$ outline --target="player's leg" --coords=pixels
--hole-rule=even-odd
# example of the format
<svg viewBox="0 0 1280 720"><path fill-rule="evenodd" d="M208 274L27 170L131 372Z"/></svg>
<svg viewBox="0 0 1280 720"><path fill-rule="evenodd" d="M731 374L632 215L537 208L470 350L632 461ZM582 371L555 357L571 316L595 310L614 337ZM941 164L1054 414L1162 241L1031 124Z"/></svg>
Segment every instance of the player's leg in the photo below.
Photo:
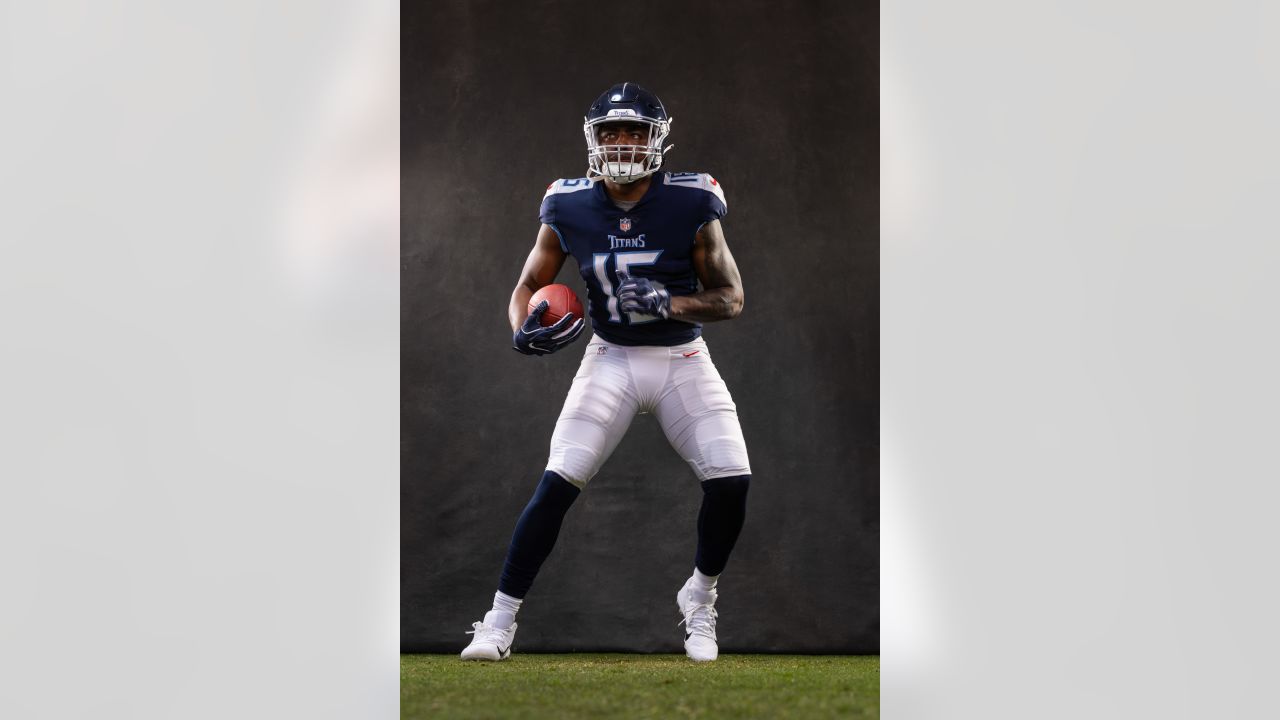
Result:
<svg viewBox="0 0 1280 720"><path fill-rule="evenodd" d="M701 482L703 500L698 519L698 548L695 558L695 568L705 576L714 578L725 568L745 518L745 508L751 473L748 456L735 404L727 387L707 353L705 342L700 341L673 349L671 370L668 383L654 411L670 443L689 464Z"/></svg>
<svg viewBox="0 0 1280 720"><path fill-rule="evenodd" d="M547 468L533 499L517 523L499 586L500 592L515 598L523 598L555 543L565 514L581 490L609 457L626 431L637 410L636 396L626 360L615 347L601 343L591 345L570 390L552 436ZM612 357L595 353L600 346L615 353Z"/></svg>
<svg viewBox="0 0 1280 720"><path fill-rule="evenodd" d="M516 523L499 583L499 593L510 600L510 607L495 608L510 611L513 619L520 602L529 590L538 571L555 544L565 515L580 493L581 489L553 471L546 470L532 496Z"/></svg>
<svg viewBox="0 0 1280 720"><path fill-rule="evenodd" d="M731 395L707 353L705 343L698 342L673 349L668 384L654 412L671 444L690 465L701 482L703 498L697 521L698 541L693 574L678 593L677 601L686 626L686 651L690 658L701 661L714 660L718 655L715 631L716 618L717 580L727 563L745 519L746 500L751 474L745 443Z"/></svg>
<svg viewBox="0 0 1280 720"><path fill-rule="evenodd" d="M492 609L475 628L476 637L462 655L464 659L502 659L507 656L516 626L515 617L538 572L555 545L565 515L585 485L596 473L616 447L636 413L637 401L624 350L593 339L575 378L553 434L547 467L533 496L516 523Z"/></svg>

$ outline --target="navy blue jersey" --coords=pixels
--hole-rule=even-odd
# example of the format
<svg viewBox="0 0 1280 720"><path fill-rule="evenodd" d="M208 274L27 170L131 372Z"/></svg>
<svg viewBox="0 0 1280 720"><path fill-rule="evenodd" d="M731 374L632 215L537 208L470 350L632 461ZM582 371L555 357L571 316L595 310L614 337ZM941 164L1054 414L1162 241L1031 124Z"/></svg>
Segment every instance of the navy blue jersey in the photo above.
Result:
<svg viewBox="0 0 1280 720"><path fill-rule="evenodd" d="M727 211L725 196L717 181L706 173L654 173L649 189L632 210L623 211L608 197L602 180L583 178L558 180L550 185L541 205L540 220L554 229L565 252L573 256L588 287L588 311L595 334L612 343L631 346L642 345L671 346L689 342L701 335L701 325L637 313L621 313L616 295L619 270L636 277L644 277L665 288L673 297L695 293L699 287L691 256L697 231L707 222L723 217Z"/></svg>

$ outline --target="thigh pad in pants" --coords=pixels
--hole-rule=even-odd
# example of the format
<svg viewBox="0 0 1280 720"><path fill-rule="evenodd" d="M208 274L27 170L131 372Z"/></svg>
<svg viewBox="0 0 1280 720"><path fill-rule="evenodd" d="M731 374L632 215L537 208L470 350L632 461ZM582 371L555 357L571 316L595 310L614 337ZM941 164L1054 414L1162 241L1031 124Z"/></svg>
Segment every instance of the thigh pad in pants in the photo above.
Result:
<svg viewBox="0 0 1280 720"><path fill-rule="evenodd" d="M751 473L745 442L733 400L727 387L707 352L705 342L700 339L694 343L673 348L671 369L664 394L658 400L655 413L670 443L689 464L700 480L726 476L747 475ZM686 355L696 348L699 353Z"/></svg>
<svg viewBox="0 0 1280 720"><path fill-rule="evenodd" d="M626 358L619 355L598 354L598 348L603 346L594 342L586 347L586 353L566 399L552 437L547 469L555 472L582 489L613 452L637 411L636 393Z"/></svg>

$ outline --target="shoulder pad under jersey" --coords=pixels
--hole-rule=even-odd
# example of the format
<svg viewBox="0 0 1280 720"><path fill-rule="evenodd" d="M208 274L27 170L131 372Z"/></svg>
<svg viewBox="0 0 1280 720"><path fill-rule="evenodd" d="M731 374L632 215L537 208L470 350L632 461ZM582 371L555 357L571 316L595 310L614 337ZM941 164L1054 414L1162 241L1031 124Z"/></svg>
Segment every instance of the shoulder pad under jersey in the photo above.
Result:
<svg viewBox="0 0 1280 720"><path fill-rule="evenodd" d="M669 173L664 176L664 183L673 186L696 188L709 192L715 195L722 205L727 208L727 201L723 189L715 178L706 173L691 173Z"/></svg>
<svg viewBox="0 0 1280 720"><path fill-rule="evenodd" d="M576 192L592 188L592 180L588 178L572 178L570 179L558 179L549 185L545 194L544 198L552 195Z"/></svg>

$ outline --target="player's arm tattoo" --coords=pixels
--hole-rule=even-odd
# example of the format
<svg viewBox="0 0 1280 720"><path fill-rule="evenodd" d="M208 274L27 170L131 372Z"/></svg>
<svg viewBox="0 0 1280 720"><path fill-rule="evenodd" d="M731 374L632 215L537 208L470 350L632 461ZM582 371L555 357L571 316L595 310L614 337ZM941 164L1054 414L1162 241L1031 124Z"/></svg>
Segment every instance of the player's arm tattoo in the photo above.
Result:
<svg viewBox="0 0 1280 720"><path fill-rule="evenodd" d="M518 281L514 289L509 303L508 316L513 332L524 323L529 314L527 307L529 300L536 291L553 282L560 270L567 256L562 248L556 231L548 225L543 224L540 229L533 248L527 258Z"/></svg>
<svg viewBox="0 0 1280 720"><path fill-rule="evenodd" d="M671 297L671 317L676 319L694 322L705 322L731 319L737 316L743 308L744 296L740 274L726 241L720 221L712 220L701 227L697 234L692 258L696 274L703 288L695 294Z"/></svg>

